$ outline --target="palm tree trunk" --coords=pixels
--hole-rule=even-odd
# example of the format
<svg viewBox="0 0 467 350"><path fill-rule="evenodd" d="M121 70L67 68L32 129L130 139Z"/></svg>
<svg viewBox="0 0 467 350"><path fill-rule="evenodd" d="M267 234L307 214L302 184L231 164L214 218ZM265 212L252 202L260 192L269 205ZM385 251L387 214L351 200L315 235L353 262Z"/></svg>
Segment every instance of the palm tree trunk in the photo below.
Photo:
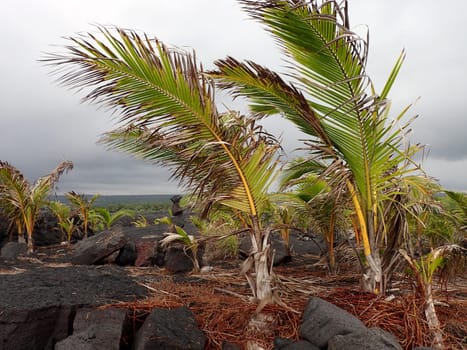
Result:
<svg viewBox="0 0 467 350"><path fill-rule="evenodd" d="M363 291L378 294L381 292L382 278L382 266L381 261L375 242L373 214L371 210L368 211L365 216L356 193L355 188L351 182L347 180L347 185L355 208L359 230L356 234L360 233L361 235L365 257L368 265L361 279L361 286Z"/></svg>
<svg viewBox="0 0 467 350"><path fill-rule="evenodd" d="M28 232L27 235L27 252L28 254L32 254L34 251L34 247L32 235L32 232Z"/></svg>
<svg viewBox="0 0 467 350"><path fill-rule="evenodd" d="M269 244L261 250L263 251L258 252L254 255L255 263L256 287L256 295L257 299L261 301L270 298L272 294L271 277L269 259L270 246Z"/></svg>
<svg viewBox="0 0 467 350"><path fill-rule="evenodd" d="M16 224L18 232L18 243L26 243L23 230L22 222L20 220L16 220Z"/></svg>
<svg viewBox="0 0 467 350"><path fill-rule="evenodd" d="M256 298L261 302L261 301L270 299L272 295L272 286L270 258L270 254L269 231L265 232L262 231L258 221L257 217L253 217L252 220L254 233L252 237L254 262L255 276L255 284L253 292Z"/></svg>
<svg viewBox="0 0 467 350"><path fill-rule="evenodd" d="M23 215L25 223L27 235L27 253L31 255L34 251L33 237L32 239L35 221L35 216L30 210L23 214Z"/></svg>
<svg viewBox="0 0 467 350"><path fill-rule="evenodd" d="M283 240L285 247L286 255L289 257L291 257L290 240L290 231L288 228L284 228L282 229L281 230L281 236ZM290 223L285 223L288 224Z"/></svg>
<svg viewBox="0 0 467 350"><path fill-rule="evenodd" d="M273 322L270 316L261 312L264 307L269 303L274 303L272 292L272 264L269 263L271 257L270 254L271 246L269 242L270 230L262 231L256 216L252 220L254 234L250 236L252 240L255 275L255 282L252 282L247 276L250 286L254 283L253 293L259 303L255 313L248 324L247 329L252 332L258 332L262 334L270 330ZM247 342L247 350L264 350L264 347L253 340Z"/></svg>
<svg viewBox="0 0 467 350"><path fill-rule="evenodd" d="M369 270L368 270L370 278L369 280L371 288L366 291L378 294L386 292L382 289L383 284L383 280L382 271L383 271L381 258L378 250L376 241L375 224L375 215L373 210L368 210L366 215L368 240L370 245L370 250L371 252L369 256L367 256L367 262L369 266Z"/></svg>
<svg viewBox="0 0 467 350"><path fill-rule="evenodd" d="M363 291L371 293L378 294L384 292L381 287L383 282L381 260L377 252L372 252L372 254L366 257L367 264L368 264L364 273L361 280L361 287Z"/></svg>
<svg viewBox="0 0 467 350"><path fill-rule="evenodd" d="M84 215L83 216L84 220L83 218L84 234L84 239L87 239L88 237L88 219L86 214Z"/></svg>
<svg viewBox="0 0 467 350"><path fill-rule="evenodd" d="M426 299L424 313L425 311L425 316L430 330L431 330L433 337L433 347L436 349L444 349L442 332L439 320L435 309L432 292L432 286L430 282L425 285L425 295Z"/></svg>
<svg viewBox="0 0 467 350"><path fill-rule="evenodd" d="M335 235L334 231L335 223L335 216L334 209L331 214L330 223L329 228L327 234L327 238L326 240L328 244L328 257L330 273L335 275L336 271L336 265L335 254L334 243Z"/></svg>

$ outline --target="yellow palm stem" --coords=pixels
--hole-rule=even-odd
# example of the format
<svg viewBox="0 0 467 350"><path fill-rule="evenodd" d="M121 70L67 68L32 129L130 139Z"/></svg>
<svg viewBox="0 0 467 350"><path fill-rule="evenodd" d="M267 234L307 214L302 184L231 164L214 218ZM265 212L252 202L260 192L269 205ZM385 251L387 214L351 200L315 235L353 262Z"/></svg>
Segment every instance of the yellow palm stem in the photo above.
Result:
<svg viewBox="0 0 467 350"><path fill-rule="evenodd" d="M363 243L364 253L366 257L371 256L371 249L369 241L367 227L364 215L359 201L355 192L355 188L351 182L347 180L346 184L349 190L355 209L359 224L360 228L360 232Z"/></svg>
<svg viewBox="0 0 467 350"><path fill-rule="evenodd" d="M360 232L357 220L356 215L352 215L352 223L354 230L355 234L356 242L357 247L360 247Z"/></svg>

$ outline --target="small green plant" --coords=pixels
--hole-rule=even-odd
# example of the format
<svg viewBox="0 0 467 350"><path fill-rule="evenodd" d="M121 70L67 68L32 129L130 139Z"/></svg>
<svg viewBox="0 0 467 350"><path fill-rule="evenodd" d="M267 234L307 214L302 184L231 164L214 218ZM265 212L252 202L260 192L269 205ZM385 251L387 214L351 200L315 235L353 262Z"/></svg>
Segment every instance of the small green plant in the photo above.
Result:
<svg viewBox="0 0 467 350"><path fill-rule="evenodd" d="M168 231L171 233L175 233L176 231L176 226L173 221L173 217L171 209L168 209L168 216L157 218L154 220L154 224L158 225L160 224L164 224L168 225Z"/></svg>
<svg viewBox="0 0 467 350"><path fill-rule="evenodd" d="M134 217L134 211L127 209L120 209L115 212L111 212L106 208L95 208L92 212L91 216L95 219L92 226L94 231L99 231L103 229L109 229L121 218L126 216L130 217Z"/></svg>
<svg viewBox="0 0 467 350"><path fill-rule="evenodd" d="M177 241L183 243L186 249L191 250L192 256L188 255L192 259L195 272L200 270L200 265L198 259L198 253L199 243L193 235L189 235L184 229L174 223L171 214L171 210L169 210L169 216L164 217L156 219L154 224L164 224L168 225L168 232L165 233L165 237L160 241L162 247L166 247L171 243Z"/></svg>
<svg viewBox="0 0 467 350"><path fill-rule="evenodd" d="M239 252L239 239L237 235L230 235L220 240L220 245L224 253L225 258L226 257L234 257L238 256Z"/></svg>
<svg viewBox="0 0 467 350"><path fill-rule="evenodd" d="M136 227L145 227L149 226L149 224L146 217L142 215L138 215L137 219L131 223Z"/></svg>

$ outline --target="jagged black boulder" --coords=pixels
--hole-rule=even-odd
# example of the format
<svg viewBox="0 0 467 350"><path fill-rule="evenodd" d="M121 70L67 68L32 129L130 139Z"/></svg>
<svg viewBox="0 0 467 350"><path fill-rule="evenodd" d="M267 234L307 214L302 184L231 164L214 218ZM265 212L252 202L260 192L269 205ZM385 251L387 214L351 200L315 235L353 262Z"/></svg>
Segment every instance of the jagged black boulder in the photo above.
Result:
<svg viewBox="0 0 467 350"><path fill-rule="evenodd" d="M186 307L179 307L174 309L155 308L147 318L142 326L137 333L133 347L134 350L146 350L159 349L184 350L188 349L195 350L205 350L206 337L198 327L191 311Z"/></svg>
<svg viewBox="0 0 467 350"><path fill-rule="evenodd" d="M127 310L123 309L96 309L84 308L77 311L73 323L73 333L65 339L58 342L55 346L54 350L120 350L122 339L125 329L129 327L129 322L127 316Z"/></svg>
<svg viewBox="0 0 467 350"><path fill-rule="evenodd" d="M337 335L329 340L327 350L371 350L375 349L382 350L402 350L401 346L393 335L379 328L372 328L361 331L359 331L343 335Z"/></svg>
<svg viewBox="0 0 467 350"><path fill-rule="evenodd" d="M324 300L317 297L311 297L305 308L302 319L302 323L300 327L300 336L314 345L321 348L325 347L330 339L337 335L343 335L359 331L365 331L366 327L359 319L342 309Z"/></svg>
<svg viewBox="0 0 467 350"><path fill-rule="evenodd" d="M71 258L71 263L78 265L90 265L98 263L115 252L123 248L128 241L120 227L116 227L106 231L101 232L91 237L89 237L78 242L75 246Z"/></svg>
<svg viewBox="0 0 467 350"><path fill-rule="evenodd" d="M5 259L9 259L9 260L18 258L20 256L26 255L27 253L27 247L26 243L11 242L7 242L1 249L1 253L0 254L1 258Z"/></svg>
<svg viewBox="0 0 467 350"><path fill-rule="evenodd" d="M86 307L91 308L120 301L131 301L148 296L148 290L129 277L123 269L109 265L103 269L98 266L79 266L49 267L24 265L22 269L10 274L1 275L0 292L0 350L54 350L54 344L70 335L75 315L80 308Z"/></svg>

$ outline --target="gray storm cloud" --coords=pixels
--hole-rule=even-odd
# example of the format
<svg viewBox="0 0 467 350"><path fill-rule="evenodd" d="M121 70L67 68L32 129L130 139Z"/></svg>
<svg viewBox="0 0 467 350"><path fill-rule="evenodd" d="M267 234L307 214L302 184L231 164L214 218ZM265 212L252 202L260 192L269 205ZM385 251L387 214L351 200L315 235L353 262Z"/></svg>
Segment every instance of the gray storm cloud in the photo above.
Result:
<svg viewBox="0 0 467 350"><path fill-rule="evenodd" d="M64 37L95 30L93 23L117 25L142 31L159 38L168 44L196 50L198 57L208 69L215 59L231 55L240 59L251 59L276 70L286 63L282 61L272 40L256 21L249 20L235 0L214 1L210 0L143 0L131 2L122 0L18 1L6 0L0 13L0 27L3 34L0 61L0 100L0 159L9 162L24 172L28 178L35 179L49 172L62 160L69 159L75 162L75 169L61 178L60 190L107 194L134 193L174 193L178 191L177 183L168 181L170 175L168 171L105 149L96 143L103 132L111 130L116 124L110 112L88 104L80 104L81 95L58 86L50 74L51 69L38 61L48 52L63 51ZM370 53L368 71L373 78L377 88L381 88L402 48L407 51L407 59L392 92L393 113L397 114L406 105L417 101L408 115L421 114L413 125L415 141L430 145L430 157L425 163L427 170L446 187L458 190L467 190L467 152L465 106L465 93L467 89L467 49L461 43L467 36L467 28L463 23L467 7L467 3L461 0L449 2L449 14L442 15L437 1L377 1L351 0L351 25L363 33L366 24L370 31ZM277 134L281 134L287 151L300 146L301 135L289 124L277 120L265 123Z"/></svg>

